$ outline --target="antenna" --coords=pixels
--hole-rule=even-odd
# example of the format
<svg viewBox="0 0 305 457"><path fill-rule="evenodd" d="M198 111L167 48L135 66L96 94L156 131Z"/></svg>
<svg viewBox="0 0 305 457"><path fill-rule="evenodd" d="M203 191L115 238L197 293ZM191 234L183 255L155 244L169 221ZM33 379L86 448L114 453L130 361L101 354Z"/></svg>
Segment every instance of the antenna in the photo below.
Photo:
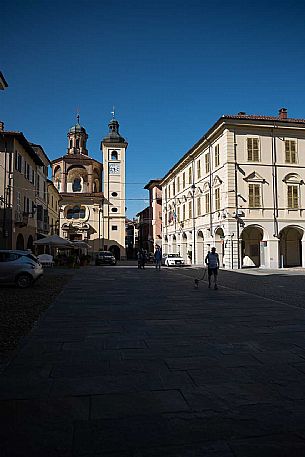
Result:
<svg viewBox="0 0 305 457"><path fill-rule="evenodd" d="M112 119L116 118L115 117L115 108L113 105L113 109L111 113L112 115Z"/></svg>
<svg viewBox="0 0 305 457"><path fill-rule="evenodd" d="M78 106L76 109L76 115L77 113L76 119L77 117L77 122L79 125L80 117L80 110Z"/></svg>

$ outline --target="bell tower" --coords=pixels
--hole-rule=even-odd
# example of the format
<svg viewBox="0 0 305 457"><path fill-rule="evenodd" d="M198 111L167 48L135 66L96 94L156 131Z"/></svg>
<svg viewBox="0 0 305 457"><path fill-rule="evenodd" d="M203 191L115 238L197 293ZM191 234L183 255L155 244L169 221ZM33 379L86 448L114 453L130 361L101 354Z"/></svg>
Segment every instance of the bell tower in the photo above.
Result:
<svg viewBox="0 0 305 457"><path fill-rule="evenodd" d="M119 134L119 123L115 118L115 114L113 110L112 117L108 125L109 129L108 135L101 141L101 148L103 156L103 179L104 201L103 207L104 227L104 234L105 244L104 248L113 252L117 258L125 258L125 204L125 169L126 151L128 144L126 140Z"/></svg>
<svg viewBox="0 0 305 457"><path fill-rule="evenodd" d="M67 154L70 155L81 154L89 156L88 155L88 151L86 147L86 143L88 138L88 135L84 127L81 126L79 122L79 114L77 117L77 122L74 126L70 128L68 133L67 135L68 139L68 143Z"/></svg>

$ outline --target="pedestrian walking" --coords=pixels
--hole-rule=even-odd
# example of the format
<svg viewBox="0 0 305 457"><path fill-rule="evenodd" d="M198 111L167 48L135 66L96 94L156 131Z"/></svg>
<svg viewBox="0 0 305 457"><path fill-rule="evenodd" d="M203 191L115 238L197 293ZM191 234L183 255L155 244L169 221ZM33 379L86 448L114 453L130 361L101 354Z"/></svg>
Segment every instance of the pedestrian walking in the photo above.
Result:
<svg viewBox="0 0 305 457"><path fill-rule="evenodd" d="M142 249L141 248L138 252L137 256L138 260L138 269L145 268L146 259L146 255L144 250Z"/></svg>
<svg viewBox="0 0 305 457"><path fill-rule="evenodd" d="M159 246L157 246L154 254L155 264L156 269L160 270L161 268L162 251L161 250Z"/></svg>
<svg viewBox="0 0 305 457"><path fill-rule="evenodd" d="M210 289L211 285L211 278L213 275L214 281L214 289L217 290L218 288L217 284L217 280L219 265L219 257L217 253L216 254L216 249L217 248L213 247L210 253L209 251L205 259L205 262L208 268L208 286Z"/></svg>

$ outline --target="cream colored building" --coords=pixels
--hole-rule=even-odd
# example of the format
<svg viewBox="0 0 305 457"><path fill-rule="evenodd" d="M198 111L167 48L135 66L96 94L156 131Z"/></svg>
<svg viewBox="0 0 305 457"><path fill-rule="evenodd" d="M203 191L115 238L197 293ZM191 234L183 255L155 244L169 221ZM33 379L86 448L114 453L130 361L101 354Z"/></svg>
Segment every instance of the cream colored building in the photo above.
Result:
<svg viewBox="0 0 305 457"><path fill-rule="evenodd" d="M60 209L60 235L70 240L82 240L87 242L90 246L89 252L94 253L100 250L111 250L119 260L126 257L125 247L125 155L127 144L119 133L119 123L113 118L109 124L109 134L100 142L103 155L103 163L89 157L86 145L88 136L86 130L78 123L68 131L68 149L65 155L52 161L52 174L54 184L61 196Z"/></svg>
<svg viewBox="0 0 305 457"><path fill-rule="evenodd" d="M222 116L208 131L169 171L161 181L163 196L163 252L180 252L186 261L193 264L202 264L209 249L214 245L220 257L221 265L226 268L235 268L255 266L270 268L301 266L305 267L305 119L296 119L288 118L286 109L281 109L278 116L260 116L243 114Z"/></svg>
<svg viewBox="0 0 305 457"><path fill-rule="evenodd" d="M59 214L60 202L62 198L57 189L52 181L48 179L47 181L48 203L48 217L49 235L55 234L59 235Z"/></svg>

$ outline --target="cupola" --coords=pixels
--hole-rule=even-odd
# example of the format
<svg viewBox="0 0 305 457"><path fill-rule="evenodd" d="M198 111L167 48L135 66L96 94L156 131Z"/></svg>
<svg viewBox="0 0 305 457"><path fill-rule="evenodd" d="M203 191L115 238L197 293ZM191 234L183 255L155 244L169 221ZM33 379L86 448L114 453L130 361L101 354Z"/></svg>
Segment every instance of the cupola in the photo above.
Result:
<svg viewBox="0 0 305 457"><path fill-rule="evenodd" d="M69 131L67 135L68 139L68 143L67 154L70 155L75 155L79 154L88 155L88 151L86 148L86 142L88 138L88 135L84 127L81 126L79 122L79 114L77 117L77 123L69 129Z"/></svg>

